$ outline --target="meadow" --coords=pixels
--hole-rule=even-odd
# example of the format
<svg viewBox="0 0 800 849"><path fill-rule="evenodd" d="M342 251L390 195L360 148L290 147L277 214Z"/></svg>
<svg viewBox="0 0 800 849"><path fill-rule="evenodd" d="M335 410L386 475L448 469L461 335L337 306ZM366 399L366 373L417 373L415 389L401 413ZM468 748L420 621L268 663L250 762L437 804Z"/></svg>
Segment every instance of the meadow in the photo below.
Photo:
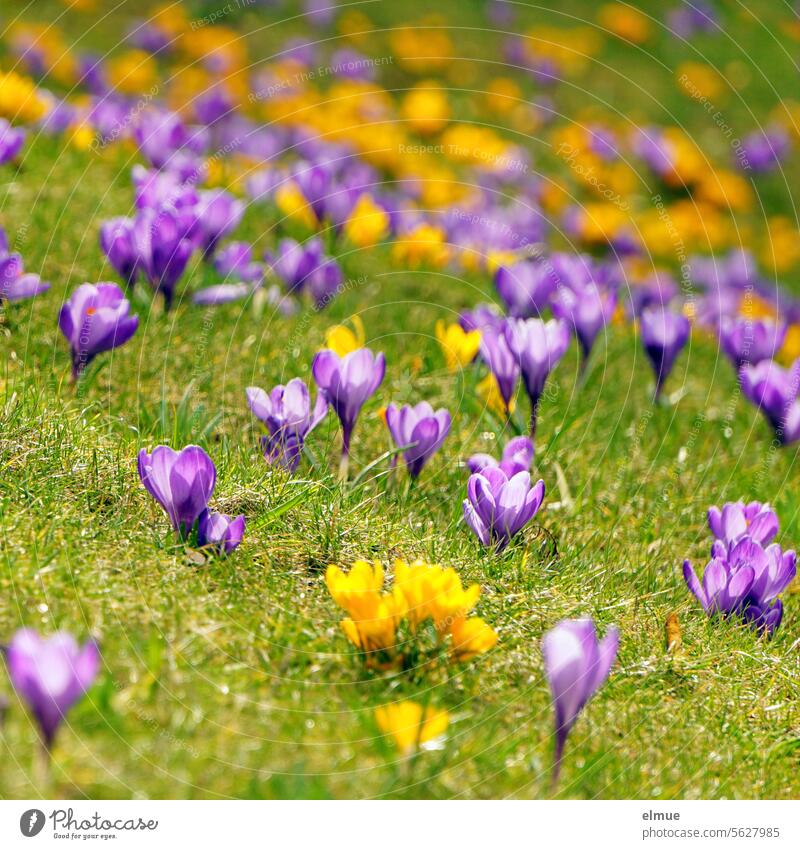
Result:
<svg viewBox="0 0 800 849"><path fill-rule="evenodd" d="M526 433L528 403L521 389L509 422L478 391L484 364L449 370L434 327L484 302L501 303L487 265L397 258L398 234L363 247L322 232L345 283L324 310L304 300L290 316L259 295L213 307L192 304L191 294L225 279L196 253L182 277L170 312L143 281L128 295L140 326L130 342L96 358L77 382L70 380L70 353L57 324L62 302L82 282L121 281L97 241L104 220L134 214L131 167L145 160L130 139L98 148L31 128L17 161L0 166L0 220L11 245L51 288L35 298L2 305L0 400L0 644L23 626L95 638L102 654L98 678L64 723L53 749L49 776L40 770L34 723L3 674L0 693L9 703L0 730L0 798L134 798L796 798L800 763L800 602L797 581L785 591L783 621L770 639L733 617L706 617L680 571L686 557L701 571L710 556L706 509L735 500L769 502L781 520L778 541L789 550L800 540L796 445L779 445L759 411L747 400L713 333L695 323L658 402L638 323L619 315L603 329L583 372L575 340L550 376L539 410L533 478L545 481L546 498L535 518L501 553L481 545L462 519L470 454L499 454L510 436ZM597 200L554 141L554 127L580 125L587 113L622 128L651 124L681 127L716 168L736 157L732 146L796 95L796 18L789 5L772 0L720 3L721 28L683 41L665 31L660 7L636 2L651 27L647 40L635 44L608 31L590 0L518 4L512 25L489 24L484 2L441 0L434 26L452 42L451 60L425 70L446 89L451 120L478 124L530 152L532 174L582 205ZM347 641L325 580L326 567L379 559L390 573L395 558L453 566L464 582L482 587L476 611L499 635L496 647L466 662L371 669ZM341 430L333 412L313 431L295 474L265 462L244 390L302 378L315 390L310 366L333 324L352 325L354 315L364 326L366 347L385 353L386 377L357 420L348 481L337 476ZM793 189L799 173L797 147L770 174L744 174L750 205L721 204L725 236L676 230L640 250L639 264L679 276L687 256L752 248L767 286L800 296L797 257L771 239L779 215L798 228ZM137 475L137 453L161 445L200 445L217 465L214 509L247 518L242 545L224 558L181 544ZM552 790L553 712L540 649L543 634L561 620L585 617L620 630L618 657L607 682L583 712L570 735L559 784ZM87 11L63 3L4 0L0 30L0 70L23 69L8 36L20 22L56 27L71 51L92 50L108 61L124 51L127 28L152 12L146 3L97 2ZM311 30L298 3L241 7L187 35L224 25L243 36L249 70L274 59L290 37L309 33L324 55L350 38L335 27ZM575 71L548 87L503 59L505 36L545 25L558 29L588 28L598 40ZM393 447L380 411L388 404L424 401L453 414L450 435L416 480L391 463ZM450 727L438 745L405 755L376 724L375 708L404 699L448 711ZM259 256L286 237L307 238L305 227L268 200L253 201L237 183L231 191L248 203L233 238L250 242ZM391 33L432 13L429 3L383 1L350 4L374 27L358 49L375 58L392 56ZM528 129L482 106L492 79L514 77L523 103L547 95L557 117ZM629 158L634 227L681 193ZM687 61L708 64L725 82L708 109L678 84L676 68ZM606 255L607 248L569 233L543 201L547 249ZM421 78L396 57L375 68L392 101L399 101ZM186 19L200 22L220 4L185 2ZM664 624L676 614L681 645L667 649ZM440 139L410 123L409 143L435 145ZM46 79L39 84L76 99L82 88ZM173 70L159 64L159 99ZM458 183L476 183L473 171L456 171ZM385 185L404 179L386 169ZM252 176L256 164L232 164Z"/></svg>

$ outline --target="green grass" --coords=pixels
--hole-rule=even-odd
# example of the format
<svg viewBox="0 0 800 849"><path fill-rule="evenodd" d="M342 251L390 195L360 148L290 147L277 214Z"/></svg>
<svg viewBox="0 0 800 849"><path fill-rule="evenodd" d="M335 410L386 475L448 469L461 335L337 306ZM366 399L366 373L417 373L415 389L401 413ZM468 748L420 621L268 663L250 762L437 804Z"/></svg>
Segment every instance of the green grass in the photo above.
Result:
<svg viewBox="0 0 800 849"><path fill-rule="evenodd" d="M684 556L702 567L709 552L706 507L736 498L770 500L781 518L780 542L791 548L800 540L795 449L775 450L762 418L739 396L733 372L709 339L696 332L667 384L674 403L652 407L650 370L630 327L614 326L595 352L583 386L574 345L557 370L542 410L535 468L548 487L545 505L526 535L499 558L483 551L459 518L468 475L462 461L477 450L496 454L506 435L474 397L478 371L449 375L433 338L433 324L492 295L489 276L397 268L385 247L348 252L341 258L353 285L322 314L307 310L288 320L247 304L204 310L183 302L168 316L139 298L140 329L128 345L100 359L77 389L68 382L69 354L55 321L63 296L84 280L114 279L96 244L100 221L130 211L129 154L118 149L100 158L38 137L19 170L0 170L0 221L33 269L54 283L50 293L4 311L0 392L0 640L23 624L48 632L61 628L99 638L104 662L98 684L72 713L55 746L51 786L33 784L34 727L4 678L0 689L12 701L0 738L0 795L6 799L49 795L96 798L475 797L547 797L552 747L552 712L539 649L542 634L562 617L594 616L601 631L615 623L622 633L618 663L570 736L559 794L579 798L784 798L798 795L800 599L789 590L783 625L769 643L733 622L708 621L685 587L679 569ZM387 378L358 421L352 470L356 474L391 446L377 412L381 404L426 399L455 413L452 434L414 487L378 465L355 486L334 479L339 437L332 415L309 441L311 452L293 479L263 463L244 388L310 377L310 363L327 327L357 312L364 322L370 347L386 352ZM328 562L419 557L451 566L484 588L477 611L500 632L499 646L489 654L449 670L382 675L367 671L347 645L322 577ZM219 467L214 506L249 519L245 541L231 558L203 563L173 545L166 518L138 482L136 452L162 442L203 444ZM645 50L608 43L594 86L581 78L559 101L565 114L611 95L619 112L664 122L678 119L708 137L707 120L656 70L641 88L620 81L645 78L657 64ZM404 763L375 727L375 706L410 697L448 709L453 719L444 748ZM734 42L698 38L697 49L715 63L747 62L775 80L781 57L769 48L777 16L764 1L768 31L741 21L728 3ZM736 122L762 120L776 99L755 69L748 89L729 105ZM265 248L281 228L273 210L252 205L239 235ZM798 174L794 158L786 180L766 178L764 201L769 213L793 211L788 179ZM367 13L385 26L415 18L425 3L374 3ZM135 11L133 4L86 36L85 42L109 49ZM491 34L453 28L453 41L497 61ZM680 616L684 650L672 657L664 649L664 621L673 610ZM187 291L212 281L214 273L195 268L187 278ZM591 18L594 3L564 2L562 10ZM463 28L482 19L472 2L456 18ZM651 48L665 63L673 60L666 41ZM268 13L251 13L234 23L246 29ZM81 18L71 18L66 30L81 34ZM409 83L394 67L398 88Z"/></svg>

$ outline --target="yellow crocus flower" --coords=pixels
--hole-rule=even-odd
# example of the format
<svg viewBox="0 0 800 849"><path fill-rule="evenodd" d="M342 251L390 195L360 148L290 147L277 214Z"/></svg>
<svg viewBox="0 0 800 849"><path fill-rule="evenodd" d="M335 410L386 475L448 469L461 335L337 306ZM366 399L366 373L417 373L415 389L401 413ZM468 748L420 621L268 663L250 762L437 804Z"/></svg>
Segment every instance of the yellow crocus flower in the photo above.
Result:
<svg viewBox="0 0 800 849"><path fill-rule="evenodd" d="M344 235L354 244L359 247L367 247L385 239L389 232L390 226L389 216L385 209L377 204L368 194L363 194L359 198L343 228Z"/></svg>
<svg viewBox="0 0 800 849"><path fill-rule="evenodd" d="M447 367L450 372L455 372L466 366L473 361L479 350L481 338L480 331L476 330L467 332L457 323L446 325L444 321L438 320L435 327L436 338L444 355Z"/></svg>
<svg viewBox="0 0 800 849"><path fill-rule="evenodd" d="M495 646L498 640L498 635L481 617L473 617L466 619L461 619L454 622L450 630L452 639L451 650L455 658L460 661L465 661L488 651Z"/></svg>
<svg viewBox="0 0 800 849"><path fill-rule="evenodd" d="M299 222L309 229L315 229L318 223L316 215L300 189L294 182L290 181L278 187L275 193L275 202L278 210L288 218Z"/></svg>
<svg viewBox="0 0 800 849"><path fill-rule="evenodd" d="M395 563L395 585L405 599L408 621L415 627L429 619L433 621L438 632L447 633L454 622L465 617L474 607L480 594L480 585L474 584L464 590L460 577L452 567L446 568L419 560L409 564L399 559Z"/></svg>
<svg viewBox="0 0 800 849"><path fill-rule="evenodd" d="M378 726L383 733L391 736L399 750L404 753L412 752L421 745L441 736L446 732L450 719L447 711L429 706L425 708L413 701L401 701L376 708L375 715Z"/></svg>

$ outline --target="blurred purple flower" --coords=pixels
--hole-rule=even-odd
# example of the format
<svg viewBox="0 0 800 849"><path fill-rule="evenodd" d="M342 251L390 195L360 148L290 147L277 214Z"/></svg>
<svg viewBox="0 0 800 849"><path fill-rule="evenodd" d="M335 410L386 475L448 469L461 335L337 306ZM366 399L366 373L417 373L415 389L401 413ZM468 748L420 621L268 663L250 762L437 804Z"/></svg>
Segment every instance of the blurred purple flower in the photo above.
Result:
<svg viewBox="0 0 800 849"><path fill-rule="evenodd" d="M203 288L192 295L192 302L197 305L204 306L217 306L235 302L242 300L254 291L253 285L243 282L218 284Z"/></svg>
<svg viewBox="0 0 800 849"><path fill-rule="evenodd" d="M714 32L717 19L717 14L713 6L705 0L681 0L680 5L669 11L667 18L667 26L674 34L685 39L692 37L697 32Z"/></svg>
<svg viewBox="0 0 800 849"><path fill-rule="evenodd" d="M762 173L776 170L788 154L790 147L789 135L781 128L772 128L764 130L757 130L745 136L741 143L741 149L737 151L736 162L740 169Z"/></svg>
<svg viewBox="0 0 800 849"><path fill-rule="evenodd" d="M232 242L217 251L214 260L214 266L217 272L226 277L234 277L242 281L252 283L260 281L264 275L264 270L261 264L253 261L253 248L248 242Z"/></svg>
<svg viewBox="0 0 800 849"><path fill-rule="evenodd" d="M207 509L200 516L198 524L198 543L200 547L213 547L225 554L230 554L242 541L245 530L245 519L244 515L233 517Z"/></svg>
<svg viewBox="0 0 800 849"><path fill-rule="evenodd" d="M206 257L213 254L220 240L231 233L239 225L245 210L244 203L223 189L215 189L199 193L199 199L195 211L197 223L197 235L199 246Z"/></svg>
<svg viewBox="0 0 800 849"><path fill-rule="evenodd" d="M248 404L253 414L266 425L269 432L261 441L265 457L270 464L274 463L291 472L295 471L299 463L306 437L325 417L328 411L328 403L322 392L318 393L316 402L312 408L309 389L300 378L294 378L285 385L278 385L269 393L257 387L247 387L246 392Z"/></svg>
<svg viewBox="0 0 800 849"><path fill-rule="evenodd" d="M136 280L140 264L136 245L134 239L134 219L122 217L117 217L104 222L101 226L99 239L102 250L106 255L111 265L122 279L127 287L132 287Z"/></svg>
<svg viewBox="0 0 800 849"><path fill-rule="evenodd" d="M722 317L720 321L720 339L722 350L733 364L737 371L745 364L756 364L764 360L771 360L782 347L787 329L785 323L764 319L731 318Z"/></svg>
<svg viewBox="0 0 800 849"><path fill-rule="evenodd" d="M216 483L216 467L206 452L198 446L190 445L178 452L164 445L155 448L149 455L144 448L138 454L138 470L141 481L150 494L161 506L167 514L176 532L186 540L207 507Z"/></svg>
<svg viewBox="0 0 800 849"><path fill-rule="evenodd" d="M422 401L415 406L405 405L399 408L393 403L388 405L385 412L386 423L392 439L397 447L411 446L402 454L410 476L414 479L418 477L424 466L439 449L450 431L451 423L451 415L445 408L435 412L428 402Z"/></svg>
<svg viewBox="0 0 800 849"><path fill-rule="evenodd" d="M17 156L23 145L25 140L25 131L15 128L4 118L0 118L0 166L12 160Z"/></svg>
<svg viewBox="0 0 800 849"><path fill-rule="evenodd" d="M553 785L557 783L565 745L568 735L583 708L606 681L617 655L619 643L619 630L615 627L609 627L603 639L598 641L595 624L591 619L563 620L545 634L542 643L545 675L551 691L555 712L556 741L554 754Z"/></svg>
<svg viewBox="0 0 800 849"><path fill-rule="evenodd" d="M495 286L510 315L516 318L527 318L540 315L549 305L556 283L550 267L544 263L529 261L523 261L509 267L501 266L497 271L495 277Z"/></svg>
<svg viewBox="0 0 800 849"><path fill-rule="evenodd" d="M540 508L545 492L544 482L540 480L531 487L531 475L526 471L520 471L509 478L500 467L485 467L482 472L471 475L468 482L467 497L462 504L465 522L484 546L493 546L498 552L503 550L517 533L530 521Z"/></svg>
<svg viewBox="0 0 800 849"><path fill-rule="evenodd" d="M318 238L313 238L302 244L290 238L280 240L276 255L265 254L265 260L272 265L272 270L285 286L288 292L293 293L300 291L305 287L312 272L319 266L323 256L323 248L322 241Z"/></svg>
<svg viewBox="0 0 800 849"><path fill-rule="evenodd" d="M18 694L27 704L39 726L45 748L50 749L59 726L72 706L82 698L93 683L99 670L100 656L97 645L91 640L79 647L73 636L63 631L44 639L31 629L20 629L14 635L6 649L6 662L11 683Z"/></svg>
<svg viewBox="0 0 800 849"><path fill-rule="evenodd" d="M573 328L581 348L584 368L595 341L601 330L610 322L616 308L617 299L615 291L602 288L594 283L589 283L582 287L575 289L565 286L560 286L552 300L552 309L555 316Z"/></svg>
<svg viewBox="0 0 800 849"><path fill-rule="evenodd" d="M85 283L78 287L63 305L59 315L59 328L70 345L72 358L72 375L75 380L98 354L123 345L132 337L138 326L138 317L130 314L130 304L121 289L115 283L103 283L95 284Z"/></svg>
<svg viewBox="0 0 800 849"><path fill-rule="evenodd" d="M471 310L462 311L459 317L459 324L465 332L470 332L476 330L482 331L488 328L496 331L503 332L505 325L505 317L498 312L492 305L486 304L481 304Z"/></svg>
<svg viewBox="0 0 800 849"><path fill-rule="evenodd" d="M743 365L739 372L740 383L743 395L761 410L773 428L777 438L783 445L790 444L800 438L800 403L796 400L800 389L800 358L788 369L784 369L772 360L765 360L755 365Z"/></svg>
<svg viewBox="0 0 800 849"><path fill-rule="evenodd" d="M690 333L690 322L683 314L653 307L643 310L640 317L641 335L645 351L654 371L656 383L655 388L655 398L659 397L664 383L673 368L676 359L688 340Z"/></svg>

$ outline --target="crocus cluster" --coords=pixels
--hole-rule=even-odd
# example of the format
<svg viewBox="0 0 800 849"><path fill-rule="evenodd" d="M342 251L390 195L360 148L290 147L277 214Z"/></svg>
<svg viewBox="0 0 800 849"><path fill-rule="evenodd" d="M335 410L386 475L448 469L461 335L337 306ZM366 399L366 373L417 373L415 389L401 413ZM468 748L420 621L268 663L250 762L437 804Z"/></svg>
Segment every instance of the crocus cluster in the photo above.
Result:
<svg viewBox="0 0 800 849"><path fill-rule="evenodd" d="M368 665L381 667L414 665L421 656L445 654L454 660L465 661L492 648L497 643L497 634L480 618L469 615L478 601L481 588L476 584L464 589L456 570L418 560L410 563L398 559L394 565L394 583L390 591L384 591L384 571L380 562L357 561L346 574L339 566L330 565L326 573L326 584L335 602L349 614L340 624L349 641L364 654Z"/></svg>
<svg viewBox="0 0 800 849"><path fill-rule="evenodd" d="M530 473L526 471L516 471L509 476L502 466L488 466L470 476L467 487L467 496L462 505L465 522L482 544L499 552L505 549L511 541L536 514L541 506L545 493L544 481L540 479L532 487Z"/></svg>
<svg viewBox="0 0 800 849"><path fill-rule="evenodd" d="M138 326L138 317L130 314L130 304L118 286L112 283L85 284L76 289L62 307L59 317L59 326L71 349L73 378L77 378L97 355L123 345L132 337Z"/></svg>
<svg viewBox="0 0 800 849"><path fill-rule="evenodd" d="M708 616L720 615L724 617L740 616L758 632L772 635L781 622L783 611L782 601L778 597L796 576L796 556L793 550L784 552L779 544L772 542L779 529L777 514L767 505L757 502L730 502L719 509L713 506L708 513L708 524L715 538L711 548L712 559L707 565L700 582L689 560L684 561L683 572L687 586L700 603Z"/></svg>
<svg viewBox="0 0 800 849"><path fill-rule="evenodd" d="M619 633L616 627L610 627L602 640L598 640L595 624L591 619L563 620L545 634L542 643L545 673L551 691L555 712L555 740L553 784L557 782L567 737L582 709L607 679L617 654L619 643Z"/></svg>
<svg viewBox="0 0 800 849"><path fill-rule="evenodd" d="M5 649L5 660L11 682L15 690L28 706L38 725L42 741L47 751L51 748L57 731L71 707L81 699L94 682L100 666L100 655L96 642L88 641L81 647L71 634L62 631L44 639L33 630L25 628L17 631Z"/></svg>
<svg viewBox="0 0 800 849"><path fill-rule="evenodd" d="M198 446L190 445L177 452L167 446L158 446L149 454L143 448L138 455L138 471L142 484L165 511L174 529L183 541L189 541L195 533L198 544L227 554L233 551L242 541L245 528L244 516L233 517L218 513L208 507L216 482L216 467L206 452Z"/></svg>

